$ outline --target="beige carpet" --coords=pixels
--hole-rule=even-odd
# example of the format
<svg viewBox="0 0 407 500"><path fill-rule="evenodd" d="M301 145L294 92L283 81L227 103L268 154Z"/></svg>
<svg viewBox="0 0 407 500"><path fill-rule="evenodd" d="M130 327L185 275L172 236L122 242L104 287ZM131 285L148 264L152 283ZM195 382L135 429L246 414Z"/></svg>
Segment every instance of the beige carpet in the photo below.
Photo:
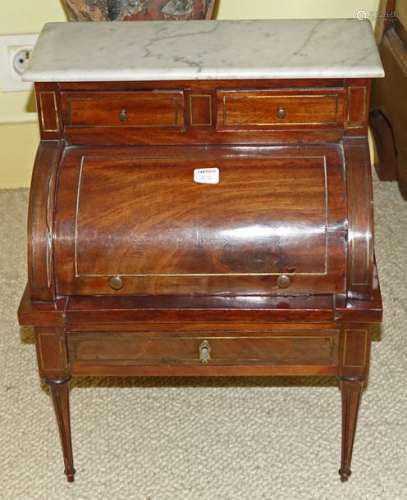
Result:
<svg viewBox="0 0 407 500"><path fill-rule="evenodd" d="M369 388L363 398L355 449L352 478L348 484L341 484L337 474L340 450L340 393L333 382L321 380L248 379L244 380L98 380L74 381L71 394L74 450L77 470L76 482L71 486L65 482L57 432L49 396L39 383L30 330L20 332L16 319L16 311L25 280L25 223L27 195L25 191L0 191L1 284L0 353L0 499L22 499L54 500L73 499L152 499L285 499L387 499L407 499L407 351L405 326L407 317L407 204L400 199L396 185L376 183L377 254L386 311L382 341L374 344Z"/></svg>

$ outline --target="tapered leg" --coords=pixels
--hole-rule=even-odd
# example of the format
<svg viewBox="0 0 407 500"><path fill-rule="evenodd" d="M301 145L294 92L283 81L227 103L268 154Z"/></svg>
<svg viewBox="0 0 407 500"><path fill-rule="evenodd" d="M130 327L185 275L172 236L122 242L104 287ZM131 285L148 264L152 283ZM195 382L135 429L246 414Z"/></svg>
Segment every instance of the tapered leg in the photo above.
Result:
<svg viewBox="0 0 407 500"><path fill-rule="evenodd" d="M348 480L351 474L351 465L353 448L359 408L360 404L361 396L364 384L363 380L357 379L340 378L339 380L342 396L342 450L341 467L339 471L342 483Z"/></svg>
<svg viewBox="0 0 407 500"><path fill-rule="evenodd" d="M69 402L69 381L55 382L57 381L47 381L50 388L54 407L62 445L63 454L65 466L65 473L69 482L73 482L74 478L75 470L73 466L73 457L71 437L70 415Z"/></svg>

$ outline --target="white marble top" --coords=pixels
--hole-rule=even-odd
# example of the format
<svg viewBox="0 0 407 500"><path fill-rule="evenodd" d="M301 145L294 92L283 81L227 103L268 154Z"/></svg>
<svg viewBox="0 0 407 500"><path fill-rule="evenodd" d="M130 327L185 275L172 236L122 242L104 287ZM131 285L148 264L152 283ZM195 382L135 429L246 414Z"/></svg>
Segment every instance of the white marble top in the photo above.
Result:
<svg viewBox="0 0 407 500"><path fill-rule="evenodd" d="M360 21L355 19L319 20L300 20L210 21L174 21L59 23L50 23L45 26L33 53L30 66L23 78L27 81L65 82L102 81L141 81L164 80L320 78L347 78L382 77L384 73L369 21Z"/></svg>

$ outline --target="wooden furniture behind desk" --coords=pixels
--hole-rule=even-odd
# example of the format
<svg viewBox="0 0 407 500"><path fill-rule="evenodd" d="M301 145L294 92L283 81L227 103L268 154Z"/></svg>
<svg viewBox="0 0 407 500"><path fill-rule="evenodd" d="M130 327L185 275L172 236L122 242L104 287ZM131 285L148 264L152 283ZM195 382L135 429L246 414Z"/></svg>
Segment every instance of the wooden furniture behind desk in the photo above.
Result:
<svg viewBox="0 0 407 500"><path fill-rule="evenodd" d="M36 89L41 131L41 142L34 168L30 199L28 240L29 278L19 311L20 324L34 325L40 375L50 385L59 427L68 481L74 480L69 409L69 381L72 376L337 376L342 391L343 421L341 480L349 479L359 402L368 374L372 326L381 323L382 305L374 258L371 172L367 137L370 78L219 79L69 82L61 78L55 82L37 82ZM370 71L380 71L379 62Z"/></svg>
<svg viewBox="0 0 407 500"><path fill-rule="evenodd" d="M381 180L398 181L402 195L407 199L407 2L403 0L382 0L379 12L380 19L377 28L377 37L386 73L385 79L375 81L373 88L372 104L370 120L378 152L377 172Z"/></svg>

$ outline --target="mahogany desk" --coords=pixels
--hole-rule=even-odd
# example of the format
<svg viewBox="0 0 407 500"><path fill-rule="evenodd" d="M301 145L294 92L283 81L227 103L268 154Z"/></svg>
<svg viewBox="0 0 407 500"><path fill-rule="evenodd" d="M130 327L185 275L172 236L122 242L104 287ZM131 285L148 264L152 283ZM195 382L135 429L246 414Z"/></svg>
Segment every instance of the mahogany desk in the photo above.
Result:
<svg viewBox="0 0 407 500"><path fill-rule="evenodd" d="M18 313L21 325L34 325L40 376L49 384L60 431L67 479L74 481L70 423L68 382L72 376L337 376L342 391L343 425L341 480L348 480L360 397L368 375L371 326L381 322L382 306L374 260L371 171L367 138L370 80L384 75L369 23L349 20L308 20L297 21L53 24L46 26L39 40L26 78L35 81L41 136L32 179L28 234L28 284Z"/></svg>

